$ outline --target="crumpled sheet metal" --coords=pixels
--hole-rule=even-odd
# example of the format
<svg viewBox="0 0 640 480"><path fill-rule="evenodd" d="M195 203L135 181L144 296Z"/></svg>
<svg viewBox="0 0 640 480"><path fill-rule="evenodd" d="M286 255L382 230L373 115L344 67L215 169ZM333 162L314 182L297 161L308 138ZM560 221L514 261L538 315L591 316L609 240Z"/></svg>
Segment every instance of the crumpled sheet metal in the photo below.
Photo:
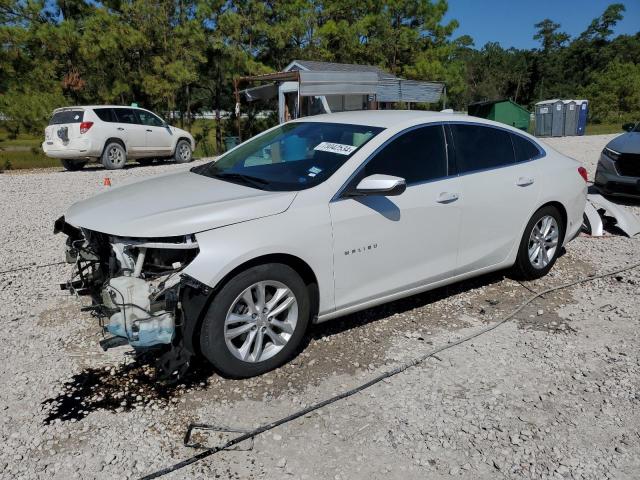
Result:
<svg viewBox="0 0 640 480"><path fill-rule="evenodd" d="M588 228L587 232L592 236L598 237L603 235L603 222L600 215L596 209L593 204L588 201L585 206L585 211L586 221Z"/></svg>
<svg viewBox="0 0 640 480"><path fill-rule="evenodd" d="M591 231L593 236L601 236L603 233L602 227L603 227L598 210L603 208L607 215L613 217L616 221L616 226L623 232L630 237L640 234L640 218L639 218L623 206L615 204L605 198L599 194L587 194L587 204L585 210L585 214L591 226Z"/></svg>

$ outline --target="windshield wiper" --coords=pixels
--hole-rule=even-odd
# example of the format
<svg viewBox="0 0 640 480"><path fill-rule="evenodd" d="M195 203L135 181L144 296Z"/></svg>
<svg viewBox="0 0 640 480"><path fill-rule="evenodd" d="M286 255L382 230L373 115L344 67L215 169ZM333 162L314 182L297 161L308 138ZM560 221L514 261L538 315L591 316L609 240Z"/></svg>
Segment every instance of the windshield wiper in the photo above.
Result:
<svg viewBox="0 0 640 480"><path fill-rule="evenodd" d="M212 175L214 178L235 180L239 180L250 184L259 188L270 183L262 178L256 177L249 175L231 172L220 172Z"/></svg>

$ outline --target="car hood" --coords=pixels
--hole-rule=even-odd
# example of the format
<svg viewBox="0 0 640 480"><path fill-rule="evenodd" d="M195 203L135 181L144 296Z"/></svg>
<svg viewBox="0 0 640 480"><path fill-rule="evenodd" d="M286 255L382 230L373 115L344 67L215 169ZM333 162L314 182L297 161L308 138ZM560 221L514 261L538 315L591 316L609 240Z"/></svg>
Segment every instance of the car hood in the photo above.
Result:
<svg viewBox="0 0 640 480"><path fill-rule="evenodd" d="M625 153L640 154L640 132L630 132L621 135L615 138L607 144L607 147L617 152L621 153Z"/></svg>
<svg viewBox="0 0 640 480"><path fill-rule="evenodd" d="M137 237L161 237L186 235L258 218L278 214L286 210L296 196L296 192L268 192L200 175L189 171L181 173L166 175L116 188L72 205L65 215L65 220L72 225L116 236Z"/></svg>

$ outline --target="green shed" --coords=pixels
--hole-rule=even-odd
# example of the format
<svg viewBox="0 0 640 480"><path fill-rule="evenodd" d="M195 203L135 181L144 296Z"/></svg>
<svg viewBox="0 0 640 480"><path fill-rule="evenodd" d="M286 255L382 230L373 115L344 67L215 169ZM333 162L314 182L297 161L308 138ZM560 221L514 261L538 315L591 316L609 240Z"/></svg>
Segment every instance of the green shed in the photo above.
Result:
<svg viewBox="0 0 640 480"><path fill-rule="evenodd" d="M508 99L486 101L473 103L468 106L468 114L474 116L488 119L503 123L517 128L526 131L528 130L530 121L530 112L523 107Z"/></svg>

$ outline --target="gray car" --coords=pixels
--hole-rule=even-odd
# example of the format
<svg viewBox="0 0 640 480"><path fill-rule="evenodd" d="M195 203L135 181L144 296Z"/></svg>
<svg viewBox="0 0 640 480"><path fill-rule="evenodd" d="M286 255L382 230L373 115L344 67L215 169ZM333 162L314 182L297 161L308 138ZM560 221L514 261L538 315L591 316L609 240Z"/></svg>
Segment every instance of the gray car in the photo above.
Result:
<svg viewBox="0 0 640 480"><path fill-rule="evenodd" d="M596 171L595 184L603 194L636 197L640 198L640 123L629 123L622 126L628 132L615 138L605 146L601 154Z"/></svg>

